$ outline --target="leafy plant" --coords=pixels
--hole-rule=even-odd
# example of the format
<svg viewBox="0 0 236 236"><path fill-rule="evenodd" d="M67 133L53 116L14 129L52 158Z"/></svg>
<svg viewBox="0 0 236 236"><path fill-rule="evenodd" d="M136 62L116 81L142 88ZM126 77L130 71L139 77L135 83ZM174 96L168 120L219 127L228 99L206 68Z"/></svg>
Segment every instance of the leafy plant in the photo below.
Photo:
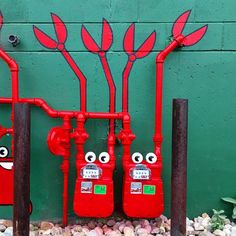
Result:
<svg viewBox="0 0 236 236"><path fill-rule="evenodd" d="M213 214L210 221L211 228L212 232L218 229L221 230L224 228L224 224L226 217L227 219L226 215L223 215L224 211L225 210L220 210L218 211L214 209L213 210Z"/></svg>
<svg viewBox="0 0 236 236"><path fill-rule="evenodd" d="M233 208L232 217L235 221L236 217L236 199L231 198L227 197L221 199L226 202L231 203L233 204Z"/></svg>

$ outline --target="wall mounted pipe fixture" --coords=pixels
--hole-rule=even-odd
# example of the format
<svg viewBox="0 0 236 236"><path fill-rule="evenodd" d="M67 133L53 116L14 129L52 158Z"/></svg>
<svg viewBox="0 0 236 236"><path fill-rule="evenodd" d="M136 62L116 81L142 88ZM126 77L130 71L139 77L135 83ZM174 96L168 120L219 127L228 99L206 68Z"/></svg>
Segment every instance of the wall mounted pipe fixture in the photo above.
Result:
<svg viewBox="0 0 236 236"><path fill-rule="evenodd" d="M63 202L63 224L68 225L68 185L70 146L71 138L75 141L77 151L76 160L77 176L74 195L74 210L77 215L87 217L106 217L112 214L114 207L114 192L113 173L115 166L115 139L119 139L123 145L123 156L122 160L124 170L123 201L123 207L126 214L133 217L156 217L162 213L164 208L161 174L162 168L161 146L162 140L162 96L163 64L167 55L177 47L190 46L198 42L206 33L207 25L186 36L182 34L186 22L191 12L187 11L176 20L172 30L174 40L156 57L156 106L154 144L154 153L147 153L145 162L142 154L138 152L131 154L131 145L135 137L131 129L131 118L128 107L128 85L130 73L135 61L149 55L155 45L156 37L156 31L152 32L136 51L134 49L135 25L131 24L126 31L123 42L123 47L128 59L122 74L122 112L116 112L116 88L107 58L107 53L113 44L113 33L110 25L104 18L102 23L101 44L99 46L83 24L81 30L81 37L85 47L92 53L98 55L106 78L109 90L109 112L93 112L87 111L87 79L75 61L66 49L65 45L67 38L67 28L63 21L55 14L51 14L52 21L55 29L56 39L52 38L36 26L32 26L35 36L42 46L61 52L66 61L80 82L80 111L74 111L56 110L51 107L41 98L20 98L18 84L18 64L0 48L0 56L8 65L11 71L12 87L12 98L6 98L0 97L0 103L12 104L12 126L8 128L0 126L0 137L10 133L13 139L14 128L13 124L14 118L14 103L27 103L42 108L49 117L62 119L62 125L52 128L48 135L47 141L49 149L53 154L64 157L61 167L64 179ZM84 153L84 145L89 136L85 128L85 122L89 119L109 119L109 133L107 139L107 151L101 153L97 158L94 152ZM115 121L118 119L122 121L123 126L119 133L115 134ZM12 141L11 152L11 157L4 160L14 160L14 146ZM73 129L71 125L71 119L76 119L77 127ZM13 199L9 196L10 204L14 204ZM0 29L2 25L2 17L0 13ZM2 170L1 165L2 161L0 158L0 176ZM106 204L106 208L101 207Z"/></svg>
<svg viewBox="0 0 236 236"><path fill-rule="evenodd" d="M143 155L137 152L133 154L131 159L130 149L126 149L128 153L124 152L123 159L124 177L123 196L123 207L126 214L131 217L138 217L151 218L161 214L164 210L163 189L163 185L161 177L162 167L162 157L161 153L162 137L162 100L163 66L165 60L169 53L170 53L177 47L190 46L200 41L206 32L208 26L206 25L186 36L182 34L184 28L191 11L186 11L174 23L172 31L173 39L168 46L157 55L156 60L156 84L155 127L155 131L153 139L154 143L154 153L151 152L146 155L146 160L144 160ZM125 40L132 41L129 39L133 34L133 30L131 27L129 32L128 30ZM130 47L124 50L130 51ZM123 96L124 100L126 101L126 96ZM151 35L148 42L150 42ZM127 87L124 85L123 89Z"/></svg>
<svg viewBox="0 0 236 236"><path fill-rule="evenodd" d="M20 40L18 36L14 35L9 35L8 40L8 42L12 44L13 47L16 47L19 43L20 45Z"/></svg>

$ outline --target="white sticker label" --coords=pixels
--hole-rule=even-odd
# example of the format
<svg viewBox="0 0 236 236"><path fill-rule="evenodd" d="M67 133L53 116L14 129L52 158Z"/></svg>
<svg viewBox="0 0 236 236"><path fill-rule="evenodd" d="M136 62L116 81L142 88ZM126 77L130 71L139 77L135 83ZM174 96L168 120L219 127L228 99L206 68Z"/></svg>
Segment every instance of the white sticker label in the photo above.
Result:
<svg viewBox="0 0 236 236"><path fill-rule="evenodd" d="M133 194L142 194L142 183L140 182L131 182L131 186L130 193Z"/></svg>
<svg viewBox="0 0 236 236"><path fill-rule="evenodd" d="M83 171L83 178L86 179L99 179L99 171L98 169L94 169L94 170L92 169L88 169L84 168Z"/></svg>
<svg viewBox="0 0 236 236"><path fill-rule="evenodd" d="M92 193L92 182L81 182L81 193Z"/></svg>
<svg viewBox="0 0 236 236"><path fill-rule="evenodd" d="M150 179L150 174L149 170L138 170L134 169L133 172L133 179L141 179L143 180Z"/></svg>

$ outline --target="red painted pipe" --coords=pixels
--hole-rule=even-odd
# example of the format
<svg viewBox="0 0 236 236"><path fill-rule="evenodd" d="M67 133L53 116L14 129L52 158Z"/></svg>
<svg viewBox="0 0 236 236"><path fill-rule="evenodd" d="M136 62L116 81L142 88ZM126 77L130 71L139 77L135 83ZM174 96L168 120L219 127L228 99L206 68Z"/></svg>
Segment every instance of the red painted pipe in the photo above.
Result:
<svg viewBox="0 0 236 236"><path fill-rule="evenodd" d="M132 55L130 55L128 60L122 75L123 86L122 93L122 112L128 112L128 81L129 77L133 64L135 60L135 57Z"/></svg>
<svg viewBox="0 0 236 236"><path fill-rule="evenodd" d="M154 142L154 146L155 153L159 158L160 160L161 156L160 154L161 150L161 144L163 139L162 132L162 98L163 78L163 65L166 58L176 47L181 46L182 43L184 39L184 35L179 35L181 36L176 37L166 48L157 55L156 60L156 96L155 101L156 105L155 110L155 133L153 138Z"/></svg>
<svg viewBox="0 0 236 236"><path fill-rule="evenodd" d="M106 77L109 88L109 113L114 113L116 108L116 88L112 75L109 65L107 61L106 54L105 52L100 52L99 55L101 63L103 67L104 72ZM114 157L115 155L115 138L116 140L115 133L115 121L114 119L110 119L109 122L109 132L107 142L107 146L108 150L107 150L111 157Z"/></svg>
<svg viewBox="0 0 236 236"><path fill-rule="evenodd" d="M2 58L8 65L11 72L12 86L12 97L14 102L17 102L19 98L18 89L18 73L19 69L17 63L6 53L0 48L0 58Z"/></svg>
<svg viewBox="0 0 236 236"><path fill-rule="evenodd" d="M65 227L68 223L68 189L69 171L69 165L70 149L70 145L68 145L65 152L63 156L63 162L61 166L61 169L63 173L63 213L63 224ZM66 143L70 144L70 133L71 129L70 118L67 116L66 116L63 121L62 130L63 128L66 132L65 133L67 134L64 141Z"/></svg>
<svg viewBox="0 0 236 236"><path fill-rule="evenodd" d="M134 137L130 128L130 117L128 113L125 112L115 113L115 95L116 91L115 86L108 63L107 64L106 58L101 58L102 63L108 82L110 93L110 108L108 113L104 112L86 112L86 79L73 60L68 53L64 50L61 51L63 55L75 73L80 78L81 102L81 111L77 112L73 111L60 111L52 109L42 98L19 98L18 77L18 66L16 62L7 55L4 51L0 49L0 57L7 63L10 68L12 76L12 98L0 98L0 103L7 103L12 104L12 115L11 117L13 123L14 119L14 102L27 103L41 107L51 118L63 118L63 124L62 128L66 131L67 134L65 142L70 144L69 139L74 137L77 149L76 162L78 166L79 159L84 158L84 144L89 136L84 128L84 125L87 118L98 119L110 119L110 131L108 137L108 152L111 156L115 155L114 149L115 141L115 132L114 119L121 119L123 122L123 135L122 139L124 144L124 156L130 156L130 146ZM69 166L70 147L68 147L63 155L63 162L61 166L61 169L63 173L63 225L66 226L68 222L68 188ZM70 121L71 118L77 118L77 129L70 135L71 126ZM12 128L6 129L6 133L10 133L13 137L14 126L12 124ZM12 151L14 157L14 147L12 143ZM14 136L12 140L13 143Z"/></svg>
<svg viewBox="0 0 236 236"><path fill-rule="evenodd" d="M12 112L11 116L12 126L12 130L14 130L14 103L18 102L19 96L19 92L18 94L19 89L18 80L18 70L19 72L18 64L5 52L0 48L0 56L8 65L11 73L12 87ZM11 151L12 149L12 156L14 156L14 137L13 132L11 132L12 136Z"/></svg>
<svg viewBox="0 0 236 236"><path fill-rule="evenodd" d="M50 117L55 118L62 118L66 116L70 117L71 118L75 118L80 114L83 112L69 111L59 111L55 110L48 105L43 99L39 98L19 98L18 102L19 101L21 103L29 103L33 105L35 105L42 108ZM87 112L83 113L87 120L88 119L116 119L123 120L123 118L126 114L127 113L120 112L116 113L100 112ZM0 103L5 104L7 103L10 104L13 102L12 98L4 98L0 97Z"/></svg>
<svg viewBox="0 0 236 236"><path fill-rule="evenodd" d="M78 78L79 78L80 82L80 109L82 112L86 112L87 103L86 100L86 85L87 81L86 78L73 59L65 48L61 50L60 51L65 59L72 69Z"/></svg>

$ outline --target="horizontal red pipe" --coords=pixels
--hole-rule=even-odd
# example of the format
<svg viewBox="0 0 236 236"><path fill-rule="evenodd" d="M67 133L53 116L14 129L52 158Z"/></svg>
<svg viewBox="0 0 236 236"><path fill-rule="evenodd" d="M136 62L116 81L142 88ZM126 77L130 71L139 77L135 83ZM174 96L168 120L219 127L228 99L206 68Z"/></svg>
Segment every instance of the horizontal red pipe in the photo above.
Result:
<svg viewBox="0 0 236 236"><path fill-rule="evenodd" d="M71 118L77 118L78 115L82 113L83 114L84 114L86 118L91 119L121 119L121 120L128 114L126 113L121 112L117 113L101 112L85 112L85 113L78 111L80 112L74 111L59 111L55 110L48 105L43 99L39 98L21 98L20 97L19 102L23 103L27 103L35 105L41 107L50 117L57 118L62 118L66 116L67 116ZM0 98L0 103L12 103L13 99L11 98Z"/></svg>

